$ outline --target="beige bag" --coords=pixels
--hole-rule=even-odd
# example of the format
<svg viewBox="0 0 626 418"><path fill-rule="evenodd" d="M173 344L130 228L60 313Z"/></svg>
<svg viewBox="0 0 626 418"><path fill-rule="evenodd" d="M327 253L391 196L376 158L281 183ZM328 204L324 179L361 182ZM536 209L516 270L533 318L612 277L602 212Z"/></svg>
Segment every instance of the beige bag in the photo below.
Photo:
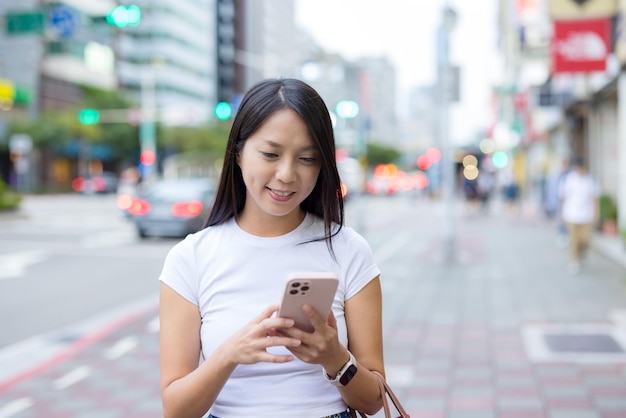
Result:
<svg viewBox="0 0 626 418"><path fill-rule="evenodd" d="M405 410L400 403L398 399L391 389L387 383L385 379L379 372L373 371L376 376L378 380L381 394L383 402L383 409L385 414L385 418L391 418L391 410L388 401L387 396L391 400L393 404L396 409L400 414L399 418L410 418L409 414ZM352 418L357 418L357 412L363 418L367 418L366 414L360 411L356 411L352 408L349 408L350 414Z"/></svg>

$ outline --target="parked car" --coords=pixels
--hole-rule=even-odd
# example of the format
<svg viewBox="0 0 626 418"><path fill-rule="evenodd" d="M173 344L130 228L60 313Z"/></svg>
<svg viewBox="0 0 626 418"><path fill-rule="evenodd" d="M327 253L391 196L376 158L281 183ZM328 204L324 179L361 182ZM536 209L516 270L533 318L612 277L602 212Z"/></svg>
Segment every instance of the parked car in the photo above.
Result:
<svg viewBox="0 0 626 418"><path fill-rule="evenodd" d="M188 178L184 179L162 180L156 182L144 190L139 191L138 196L132 199L128 212L136 225L139 236L143 238L150 236L165 237L182 237L201 229L208 215L215 196L215 188L211 180L204 178Z"/></svg>
<svg viewBox="0 0 626 418"><path fill-rule="evenodd" d="M80 176L73 179L72 184L72 188L75 192L87 194L104 193L112 193L116 192L118 184L118 178L114 173L108 172L104 172L97 175L87 176Z"/></svg>

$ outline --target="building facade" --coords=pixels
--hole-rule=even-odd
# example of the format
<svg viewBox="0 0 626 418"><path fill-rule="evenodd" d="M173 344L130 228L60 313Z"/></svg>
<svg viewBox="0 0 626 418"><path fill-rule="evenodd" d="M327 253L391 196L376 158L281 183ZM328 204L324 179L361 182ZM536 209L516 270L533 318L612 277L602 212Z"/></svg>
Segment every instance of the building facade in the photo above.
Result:
<svg viewBox="0 0 626 418"><path fill-rule="evenodd" d="M119 88L131 94L138 103L142 101L142 90L153 91L152 103L158 110L164 123L174 125L197 125L205 123L212 118L212 111L217 100L217 47L215 35L217 31L216 8L216 0L139 0L132 2L141 8L141 23L136 26L122 28L116 32L116 59Z"/></svg>
<svg viewBox="0 0 626 418"><path fill-rule="evenodd" d="M541 197L541 183L547 173L572 157L581 157L588 163L591 172L599 181L603 196L617 207L619 229L626 236L626 65L626 41L624 28L626 0L538 0L526 2L514 2L500 0L500 15L501 51L505 65L506 79L497 98L501 104L497 109L505 125L519 133L519 142L510 150L519 157L523 174L519 180L531 196ZM616 234L615 230L606 233Z"/></svg>

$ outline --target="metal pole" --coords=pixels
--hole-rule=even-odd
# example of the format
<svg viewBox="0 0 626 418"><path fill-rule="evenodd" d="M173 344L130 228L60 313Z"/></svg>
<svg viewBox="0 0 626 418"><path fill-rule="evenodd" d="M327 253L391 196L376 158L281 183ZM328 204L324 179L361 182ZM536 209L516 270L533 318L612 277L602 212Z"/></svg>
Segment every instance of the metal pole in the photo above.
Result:
<svg viewBox="0 0 626 418"><path fill-rule="evenodd" d="M439 48L440 60L439 66L440 86L439 96L440 100L440 128L439 128L442 151L442 195L444 206L443 243L444 259L445 263L454 263L456 259L456 229L454 209L455 180L454 151L450 140L449 123L449 109L451 81L451 69L449 55L450 33L455 24L456 14L449 6L445 6L443 13L443 18L440 30L440 44Z"/></svg>
<svg viewBox="0 0 626 418"><path fill-rule="evenodd" d="M142 72L141 83L141 111L140 138L140 149L142 152L147 150L153 152L156 156L156 132L155 125L156 107L155 84L154 74L151 69L144 68ZM145 181L149 182L153 180L156 174L156 161L154 164L143 166L143 176Z"/></svg>

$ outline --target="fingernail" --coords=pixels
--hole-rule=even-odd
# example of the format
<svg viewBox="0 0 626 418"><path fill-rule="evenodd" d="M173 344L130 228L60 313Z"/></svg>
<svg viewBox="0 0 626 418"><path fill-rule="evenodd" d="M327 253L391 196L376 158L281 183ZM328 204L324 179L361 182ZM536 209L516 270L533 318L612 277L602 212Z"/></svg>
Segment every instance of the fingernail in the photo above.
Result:
<svg viewBox="0 0 626 418"><path fill-rule="evenodd" d="M301 341L299 340L292 340L292 345L295 347L299 346L300 344L301 346Z"/></svg>
<svg viewBox="0 0 626 418"><path fill-rule="evenodd" d="M286 320L286 325L289 327L293 326L295 322L293 321L295 320L289 319Z"/></svg>

